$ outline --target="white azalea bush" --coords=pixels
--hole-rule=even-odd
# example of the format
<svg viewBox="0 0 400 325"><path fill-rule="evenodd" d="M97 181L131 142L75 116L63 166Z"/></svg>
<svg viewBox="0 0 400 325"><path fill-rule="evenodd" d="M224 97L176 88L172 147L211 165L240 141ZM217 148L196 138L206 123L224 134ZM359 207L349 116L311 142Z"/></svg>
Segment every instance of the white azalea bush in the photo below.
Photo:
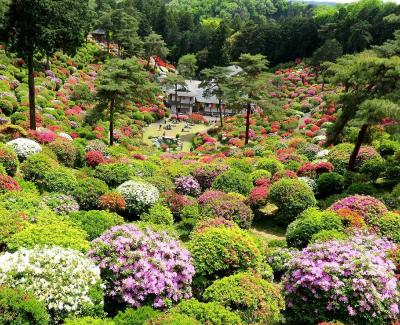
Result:
<svg viewBox="0 0 400 325"><path fill-rule="evenodd" d="M42 148L40 144L30 139L24 138L17 138L17 139L7 142L7 145L12 147L20 160L22 161L29 157L30 155L41 152Z"/></svg>
<svg viewBox="0 0 400 325"><path fill-rule="evenodd" d="M146 210L153 205L154 205L159 198L160 195L158 189L154 186L148 183L141 181L130 180L125 182L118 187L117 190L124 198L126 203L126 208L129 212L139 214Z"/></svg>
<svg viewBox="0 0 400 325"><path fill-rule="evenodd" d="M101 315L103 307L103 297L101 289L100 270L94 263L78 251L53 246L30 249L21 249L13 253L6 253L0 256L0 286L6 286L12 288L19 288L27 292L31 292L37 299L44 302L49 313L55 323L59 323L68 316L84 316L88 315L92 316Z"/></svg>
<svg viewBox="0 0 400 325"><path fill-rule="evenodd" d="M58 132L58 136L68 140L71 141L73 141L73 138L68 134L64 132L60 132L59 134Z"/></svg>

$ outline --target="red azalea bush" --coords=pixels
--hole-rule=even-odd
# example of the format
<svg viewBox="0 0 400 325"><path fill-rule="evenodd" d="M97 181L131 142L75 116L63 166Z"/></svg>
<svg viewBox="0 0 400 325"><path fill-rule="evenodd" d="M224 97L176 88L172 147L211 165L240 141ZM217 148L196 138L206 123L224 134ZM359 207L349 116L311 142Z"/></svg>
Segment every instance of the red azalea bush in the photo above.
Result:
<svg viewBox="0 0 400 325"><path fill-rule="evenodd" d="M316 173L314 165L310 162L308 162L304 164L297 170L297 175L300 177L305 177L314 178L316 177Z"/></svg>
<svg viewBox="0 0 400 325"><path fill-rule="evenodd" d="M208 122L206 118L202 115L201 114L197 114L193 113L188 116L187 120L193 123L197 123L195 124L201 123L208 124Z"/></svg>
<svg viewBox="0 0 400 325"><path fill-rule="evenodd" d="M18 191L21 189L19 185L12 177L8 176L0 175L0 193L4 193L10 191Z"/></svg>
<svg viewBox="0 0 400 325"><path fill-rule="evenodd" d="M213 217L222 217L228 220L231 220L238 224L242 228L247 229L251 226L254 216L252 211L250 207L243 202L237 199L237 197L228 194L224 194L213 199L209 201L209 203L203 205L203 211L206 216Z"/></svg>
<svg viewBox="0 0 400 325"><path fill-rule="evenodd" d="M93 151L88 151L85 156L85 158L87 165L91 167L95 167L102 163L106 162L106 159L101 151L95 150L91 150Z"/></svg>
<svg viewBox="0 0 400 325"><path fill-rule="evenodd" d="M272 182L275 182L283 178L296 179L298 178L297 175L295 175L297 174L290 170L280 170L275 173L272 178Z"/></svg>
<svg viewBox="0 0 400 325"><path fill-rule="evenodd" d="M317 175L322 175L320 174L332 172L334 171L334 165L329 162L320 162L315 165L314 166L315 172L316 170Z"/></svg>
<svg viewBox="0 0 400 325"><path fill-rule="evenodd" d="M264 186L259 186L261 187L256 187L251 191L247 200L247 202L250 206L255 207L259 207L265 205L267 202L269 191L268 187Z"/></svg>
<svg viewBox="0 0 400 325"><path fill-rule="evenodd" d="M112 212L119 212L124 211L126 207L126 203L125 200L121 194L117 192L112 192L104 194L99 198L99 207L103 210L108 210Z"/></svg>
<svg viewBox="0 0 400 325"><path fill-rule="evenodd" d="M328 173L333 171L335 169L333 164L329 162L320 162L316 164L310 163L312 162L308 162L299 167L297 171L297 175L301 177L306 177L315 178L320 175L324 173Z"/></svg>
<svg viewBox="0 0 400 325"><path fill-rule="evenodd" d="M212 164L214 165L205 165L194 170L193 174L194 178L198 181L202 189L204 190L211 187L212 184L217 177L229 168L227 165L218 165Z"/></svg>
<svg viewBox="0 0 400 325"><path fill-rule="evenodd" d="M175 216L179 216L183 208L187 206L192 205L195 203L195 199L186 196L181 194L179 194L173 191L168 191L163 193L163 195L165 202Z"/></svg>
<svg viewBox="0 0 400 325"><path fill-rule="evenodd" d="M198 202L202 207L210 203L214 200L225 196L227 194L223 192L216 190L208 190L198 197Z"/></svg>

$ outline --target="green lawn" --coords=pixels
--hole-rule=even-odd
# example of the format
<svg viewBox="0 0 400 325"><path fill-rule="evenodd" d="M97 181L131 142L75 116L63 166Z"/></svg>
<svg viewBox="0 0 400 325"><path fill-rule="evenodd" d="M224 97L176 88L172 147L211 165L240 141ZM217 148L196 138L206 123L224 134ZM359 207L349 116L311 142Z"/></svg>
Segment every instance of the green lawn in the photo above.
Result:
<svg viewBox="0 0 400 325"><path fill-rule="evenodd" d="M153 143L151 139L148 138L151 136L160 136L164 134L164 131L166 136L173 137L177 136L175 135L180 133L181 140L183 144L183 149L181 150L186 152L190 151L191 143L192 139L196 133L207 130L209 126L201 124L197 124L192 127L189 132L182 132L182 128L184 127L185 123L180 123L176 124L168 123L172 125L172 129L170 130L159 129L160 123L153 123L143 129L143 141L147 144L152 145Z"/></svg>
<svg viewBox="0 0 400 325"><path fill-rule="evenodd" d="M262 237L267 240L278 239L285 239L285 234L286 230L274 224L273 220L271 219L265 218L267 219L259 220L255 220L250 231L254 234L258 236Z"/></svg>

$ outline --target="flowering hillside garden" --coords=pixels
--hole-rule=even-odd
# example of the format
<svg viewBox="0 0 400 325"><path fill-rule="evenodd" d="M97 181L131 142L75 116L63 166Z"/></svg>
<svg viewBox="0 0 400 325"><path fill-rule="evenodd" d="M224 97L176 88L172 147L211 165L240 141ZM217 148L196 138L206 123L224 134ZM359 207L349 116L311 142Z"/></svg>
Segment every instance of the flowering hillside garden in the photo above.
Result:
<svg viewBox="0 0 400 325"><path fill-rule="evenodd" d="M128 1L53 1L12 1L0 6L0 28L5 35L0 47L0 325L13 325L304 325L398 325L400 316L400 33L361 47L364 23L357 24L358 34L349 39L358 47L342 47L343 40L329 39L311 54L278 62L271 49L238 51L237 44L252 29L224 23L231 19L237 21L232 5L243 11L243 21L269 24L260 17L275 17L277 24L284 24L278 4L257 0L244 4L223 0L220 8L205 0L203 9L197 0L176 0L161 4L153 3L151 8ZM195 41L200 44L207 35L222 48L209 47L191 52L182 39L177 43L164 29L171 13L181 18L175 25L178 31L185 23L205 30ZM336 16L325 7L317 5L308 13L318 21ZM378 24L398 25L400 9ZM355 11L352 5L342 5L331 10ZM302 5L286 4L296 12L306 12ZM145 16L158 5L160 12L155 16ZM197 84L202 94L189 89L188 84ZM360 10L374 5L360 3ZM283 45L289 35L282 34ZM388 14L392 9L381 4ZM210 58L217 52L219 61Z"/></svg>

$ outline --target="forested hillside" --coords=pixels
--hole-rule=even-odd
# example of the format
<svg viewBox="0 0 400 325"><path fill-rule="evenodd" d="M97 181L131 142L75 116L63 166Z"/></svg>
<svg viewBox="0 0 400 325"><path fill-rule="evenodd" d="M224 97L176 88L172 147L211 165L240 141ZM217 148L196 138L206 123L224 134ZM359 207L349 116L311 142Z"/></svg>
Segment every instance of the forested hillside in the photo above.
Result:
<svg viewBox="0 0 400 325"><path fill-rule="evenodd" d="M396 17L400 12L399 6L391 2L384 3L378 0L366 0L347 5L327 6L321 5L317 7L299 2L259 0L235 1L187 0L175 0L168 2L161 0L107 1L109 0L97 1L94 11L101 22L96 25L108 30L118 39L119 31L136 30L139 36L143 37L149 34L151 30L161 35L170 49L169 59L175 63L181 55L194 52L198 59L200 68L226 64L238 58L241 53L263 54L267 55L273 66L300 57L311 57L314 51L328 40L336 39L345 53L354 53L365 49L372 45L381 44L392 36L394 31L399 28L400 22ZM118 17L118 10L124 10L124 20L119 19L113 25L112 16ZM136 25L129 22L136 21ZM124 22L130 26L123 26Z"/></svg>

